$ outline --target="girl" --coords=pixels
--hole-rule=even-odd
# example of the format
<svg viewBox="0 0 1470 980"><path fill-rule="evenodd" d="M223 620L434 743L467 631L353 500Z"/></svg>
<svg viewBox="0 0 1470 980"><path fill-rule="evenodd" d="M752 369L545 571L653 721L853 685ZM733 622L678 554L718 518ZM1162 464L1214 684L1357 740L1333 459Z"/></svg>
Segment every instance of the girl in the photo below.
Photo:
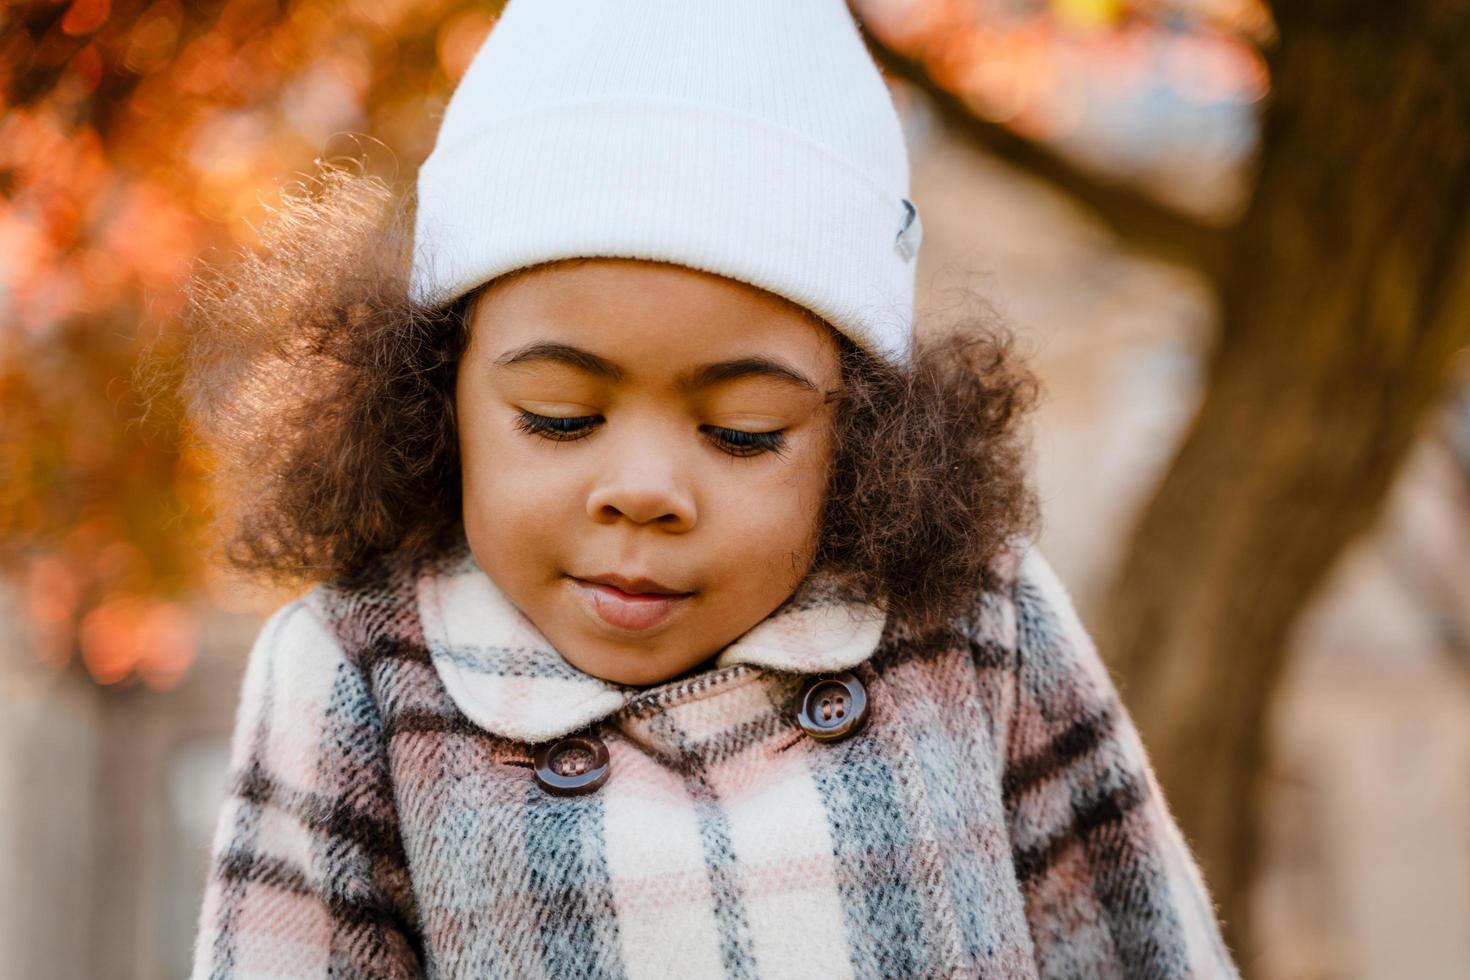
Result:
<svg viewBox="0 0 1470 980"><path fill-rule="evenodd" d="M233 507L230 557L239 567L319 584L271 617L249 657L196 945L195 977L1236 977L1202 880L1160 793L1135 729L1057 578L1031 543L1038 519L1018 429L1037 388L996 328L912 332L914 262L921 234L896 112L842 0L512 0L454 94L418 183L412 228L381 183L328 168L315 197L290 201L266 232L266 250L193 298L197 333L188 393L201 428L218 445Z"/></svg>

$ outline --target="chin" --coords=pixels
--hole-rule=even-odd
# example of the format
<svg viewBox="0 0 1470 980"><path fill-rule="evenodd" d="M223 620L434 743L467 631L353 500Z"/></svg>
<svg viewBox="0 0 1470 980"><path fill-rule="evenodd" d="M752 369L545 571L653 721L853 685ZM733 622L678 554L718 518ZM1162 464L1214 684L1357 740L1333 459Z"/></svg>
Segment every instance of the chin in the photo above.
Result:
<svg viewBox="0 0 1470 980"><path fill-rule="evenodd" d="M576 668L589 675L609 682L628 686L645 687L659 684L677 677L694 669L698 664L688 667L652 662L634 653L614 653L589 660L566 658Z"/></svg>
<svg viewBox="0 0 1470 980"><path fill-rule="evenodd" d="M652 666L641 667L636 664L619 664L615 665L597 665L579 666L580 671L613 683L630 686L649 686L657 684L676 676L678 672L672 672Z"/></svg>

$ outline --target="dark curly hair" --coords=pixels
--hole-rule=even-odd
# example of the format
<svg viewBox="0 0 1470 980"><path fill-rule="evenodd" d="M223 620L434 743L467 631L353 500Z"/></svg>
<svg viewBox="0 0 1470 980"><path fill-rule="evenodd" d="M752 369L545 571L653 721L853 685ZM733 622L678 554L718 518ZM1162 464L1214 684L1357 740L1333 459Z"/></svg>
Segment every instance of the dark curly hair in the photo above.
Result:
<svg viewBox="0 0 1470 980"><path fill-rule="evenodd" d="M468 312L478 291L438 310L414 303L407 290L411 197L396 198L389 186L350 167L325 164L310 182L290 191L262 227L262 247L226 270L202 270L188 285L189 340L183 392L194 426L216 455L225 559L238 569L296 582L324 581L350 588L395 567L422 565L463 544L462 503L454 402L456 367L468 340ZM999 589L992 563L1012 535L1034 535L1041 517L1027 477L1027 443L1020 423L1039 398L1039 382L1012 352L1013 336L984 309L944 327L918 330L910 365L901 366L869 354L838 332L842 385L835 414L835 445L814 570L836 574L859 598L884 601L897 628L925 633L971 611L981 592Z"/></svg>

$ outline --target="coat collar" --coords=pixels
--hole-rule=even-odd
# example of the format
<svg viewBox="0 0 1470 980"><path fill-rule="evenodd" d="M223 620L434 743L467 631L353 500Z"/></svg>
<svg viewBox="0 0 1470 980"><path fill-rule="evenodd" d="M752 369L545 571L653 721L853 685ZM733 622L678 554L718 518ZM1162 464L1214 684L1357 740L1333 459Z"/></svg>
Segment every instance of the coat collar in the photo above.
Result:
<svg viewBox="0 0 1470 980"><path fill-rule="evenodd" d="M524 614L509 601L466 550L461 557L418 580L418 599L426 643L435 667L449 695L467 718L491 733L523 742L542 742L599 722L650 689L616 684L585 674L567 662ZM774 612L718 653L713 670L741 664L798 674L845 670L867 659L878 646L887 619L881 608L846 598L831 582L812 575Z"/></svg>

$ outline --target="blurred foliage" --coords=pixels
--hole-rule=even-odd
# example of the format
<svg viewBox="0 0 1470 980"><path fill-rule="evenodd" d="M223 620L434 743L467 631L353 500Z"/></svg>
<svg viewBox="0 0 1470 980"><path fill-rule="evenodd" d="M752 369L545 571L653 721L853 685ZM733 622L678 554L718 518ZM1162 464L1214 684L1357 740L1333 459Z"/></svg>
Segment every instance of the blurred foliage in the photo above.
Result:
<svg viewBox="0 0 1470 980"><path fill-rule="evenodd" d="M372 161L375 149L343 136L371 132L402 156L387 155L385 178L407 171L427 152L444 99L494 21L498 3L305 0L297 3L74 0L0 7L0 484L0 566L15 581L39 656L63 664L79 652L90 674L103 683L138 677L155 688L176 682L193 657L192 626L180 599L212 576L204 536L203 457L179 439L179 415L164 386L148 405L132 379L140 354L148 350L163 364L177 343L182 283L198 257L227 262L230 250L253 244L252 219L270 204L263 191L332 149Z"/></svg>
<svg viewBox="0 0 1470 980"><path fill-rule="evenodd" d="M1047 147L1092 179L1128 185L1191 220L1226 226L1237 219L1250 193L1249 159L1256 149L1257 105L1269 88L1269 74L1260 50L1276 38L1271 13L1258 0L852 0L870 34L894 54L920 65L927 80L960 100L970 116Z"/></svg>
<svg viewBox="0 0 1470 980"><path fill-rule="evenodd" d="M15 585L37 655L60 665L79 659L98 682L176 683L195 655L189 593L220 584L209 561L204 451L182 439L179 410L166 384L140 392L133 374L142 353L160 365L177 352L183 283L199 259L225 264L234 250L256 246L254 226L284 174L308 176L317 157L335 154L353 158L392 183L408 178L429 149L444 102L503 6L493 0L219 0L186 4L173 0L40 0L18 5L0 0L0 569ZM1258 0L988 2L984 0L855 0L853 7L883 42L921 59L983 115L1033 138L1063 138L1092 76L1110 78L1113 92L1144 91L1140 78L1194 86L1208 97L1252 102L1264 86L1248 39L1270 29ZM1212 42L1199 41L1198 24L1215 25ZM1149 47L1161 37L1184 47ZM1175 132L1165 120L1152 133Z"/></svg>

